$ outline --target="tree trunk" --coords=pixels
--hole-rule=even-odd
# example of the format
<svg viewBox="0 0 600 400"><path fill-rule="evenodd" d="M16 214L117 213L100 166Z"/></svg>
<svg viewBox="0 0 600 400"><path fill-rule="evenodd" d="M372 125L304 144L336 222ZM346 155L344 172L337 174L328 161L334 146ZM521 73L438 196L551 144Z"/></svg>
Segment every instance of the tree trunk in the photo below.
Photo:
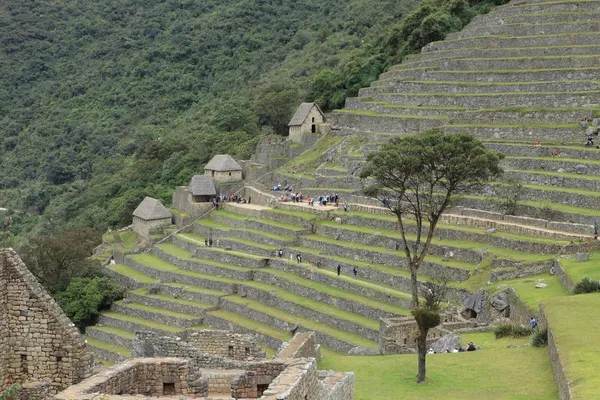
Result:
<svg viewBox="0 0 600 400"><path fill-rule="evenodd" d="M419 307L418 291L417 270L413 264L412 261L409 265L411 274L411 287L412 299L412 303L411 305L413 309Z"/></svg>
<svg viewBox="0 0 600 400"><path fill-rule="evenodd" d="M426 344L427 334L429 329L423 330L419 329L419 335L417 340L418 360L418 372L417 383L421 383L425 381L426 375L426 355L427 351Z"/></svg>

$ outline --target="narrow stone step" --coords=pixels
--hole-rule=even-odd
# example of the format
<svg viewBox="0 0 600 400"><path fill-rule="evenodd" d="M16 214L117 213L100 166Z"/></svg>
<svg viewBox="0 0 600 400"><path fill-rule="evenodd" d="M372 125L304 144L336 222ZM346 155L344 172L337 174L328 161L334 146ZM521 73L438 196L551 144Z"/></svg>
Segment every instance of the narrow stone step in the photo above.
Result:
<svg viewBox="0 0 600 400"><path fill-rule="evenodd" d="M229 226L225 224L215 222L211 219L202 219L196 221L193 226L194 233L202 237L215 236L231 237L249 240L268 245L277 246L284 246L294 242L296 238L282 235L271 234L267 232L255 229L235 227Z"/></svg>
<svg viewBox="0 0 600 400"><path fill-rule="evenodd" d="M118 363L123 361L131 356L131 352L129 349L119 346L109 344L86 335L84 335L87 342L86 346L96 357L113 362Z"/></svg>
<svg viewBox="0 0 600 400"><path fill-rule="evenodd" d="M276 235L283 235L287 237L294 237L307 231L308 229L289 224L278 222L272 220L256 219L247 218L238 214L220 210L220 211L211 213L211 219L219 223L234 227L255 229Z"/></svg>
<svg viewBox="0 0 600 400"><path fill-rule="evenodd" d="M575 19L566 21L550 22L545 22L543 18L533 17L536 21L536 24L506 21L506 23L483 26L473 26L458 32L447 35L446 39L451 40L468 38L482 36L507 36L509 35L519 37L526 36L549 35L573 34L581 32L584 33L598 31L600 27L600 20Z"/></svg>
<svg viewBox="0 0 600 400"><path fill-rule="evenodd" d="M147 289L142 289L127 293L127 298L138 304L170 311L174 313L181 313L194 316L201 317L205 314L205 312L216 308L216 306L212 304L203 303L199 301L177 298L163 294L149 294Z"/></svg>
<svg viewBox="0 0 600 400"><path fill-rule="evenodd" d="M97 323L107 326L109 326L125 330L134 333L141 330L147 330L160 335L169 335L183 331L183 328L174 327L153 321L146 320L142 318L126 315L112 311L102 312Z"/></svg>
<svg viewBox="0 0 600 400"><path fill-rule="evenodd" d="M456 94L465 93L469 94L486 93L511 93L522 92L526 93L535 92L576 92L592 90L596 91L600 89L600 85L593 81L589 80L575 81L543 82L465 82L457 81L453 82L435 81L391 80L377 81L371 87L365 88L359 90L359 97L370 96L378 91L405 93L445 93Z"/></svg>
<svg viewBox="0 0 600 400"><path fill-rule="evenodd" d="M111 310L124 315L142 319L146 321L156 322L170 326L180 328L189 328L196 325L200 325L202 321L202 316L192 315L177 312L169 311L136 303L119 301L112 304Z"/></svg>
<svg viewBox="0 0 600 400"><path fill-rule="evenodd" d="M222 246L220 242L220 237L212 237L214 242L213 247L208 247L204 245L205 238L198 235L184 234L173 236L173 245L158 245L156 247L165 251L171 251L183 257L187 256L190 263L195 258L213 261L213 266L219 266L232 265L243 268L261 268L265 266L268 258L251 254L228 249ZM217 248L216 240L219 240L219 247Z"/></svg>
<svg viewBox="0 0 600 400"><path fill-rule="evenodd" d="M133 344L133 338L134 334L128 331L121 329L109 326L91 326L86 328L86 334L92 338L112 345L119 346L124 348L131 349Z"/></svg>

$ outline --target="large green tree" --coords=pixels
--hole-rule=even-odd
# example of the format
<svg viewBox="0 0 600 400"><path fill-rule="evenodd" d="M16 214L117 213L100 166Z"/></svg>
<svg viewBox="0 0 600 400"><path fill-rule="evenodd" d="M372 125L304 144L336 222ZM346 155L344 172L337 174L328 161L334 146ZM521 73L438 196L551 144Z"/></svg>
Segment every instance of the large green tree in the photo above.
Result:
<svg viewBox="0 0 600 400"><path fill-rule="evenodd" d="M420 332L417 342L419 360L418 377L417 382L424 382L426 374L426 338L428 329L439 324L439 315L433 307L420 307L419 300L417 273L429 251L436 227L442 214L450 204L453 197L460 194L469 193L503 174L498 162L504 157L494 151L486 149L480 141L469 135L463 134L445 134L437 130L432 130L414 136L394 138L380 149L368 156L367 163L360 176L364 179L370 178L365 193L380 200L397 218L402 247L411 276L412 307Z"/></svg>

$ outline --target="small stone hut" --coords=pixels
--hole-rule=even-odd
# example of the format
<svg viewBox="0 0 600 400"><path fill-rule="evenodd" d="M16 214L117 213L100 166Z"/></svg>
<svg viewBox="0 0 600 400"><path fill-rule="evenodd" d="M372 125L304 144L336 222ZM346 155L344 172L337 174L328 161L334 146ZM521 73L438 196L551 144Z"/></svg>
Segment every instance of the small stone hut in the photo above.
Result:
<svg viewBox="0 0 600 400"><path fill-rule="evenodd" d="M141 236L148 238L151 230L154 229L171 225L172 221L172 215L159 200L150 197L146 197L133 212L133 230Z"/></svg>
<svg viewBox="0 0 600 400"><path fill-rule="evenodd" d="M289 127L289 139L293 141L299 141L301 136L304 134L314 134L319 132L319 126L324 123L324 115L319 107L316 103L302 103L299 107L288 125Z"/></svg>
<svg viewBox="0 0 600 400"><path fill-rule="evenodd" d="M192 177L192 178L188 187L188 192L191 194L193 202L210 202L217 193L213 181L209 176L205 175L196 175Z"/></svg>
<svg viewBox="0 0 600 400"><path fill-rule="evenodd" d="M242 167L229 155L215 155L208 164L204 167L205 172L205 176L212 178L217 182L230 182L241 181L243 180L242 171Z"/></svg>

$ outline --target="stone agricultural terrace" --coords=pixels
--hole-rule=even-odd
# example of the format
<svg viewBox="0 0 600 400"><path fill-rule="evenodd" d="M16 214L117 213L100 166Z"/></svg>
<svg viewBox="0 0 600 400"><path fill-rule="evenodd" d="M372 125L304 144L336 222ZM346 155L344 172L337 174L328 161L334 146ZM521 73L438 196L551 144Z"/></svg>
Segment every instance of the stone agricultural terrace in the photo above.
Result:
<svg viewBox="0 0 600 400"><path fill-rule="evenodd" d="M323 354L380 354L383 347L408 351L403 340L411 330L402 325L400 334L382 334L381 321L405 321L410 305L410 278L401 248L396 219L377 201L364 196L359 175L368 154L395 136L418 134L433 127L446 132L467 132L482 140L487 147L507 155L502 164L509 181L493 182L481 191L458 197L441 222L419 276L420 283L440 277L449 281L449 321L443 330L483 329L494 317L505 316L525 325L543 302L565 295L584 275L600 279L595 265L600 245L595 236L594 220L600 216L600 149L584 146L588 134L595 136L600 126L600 0L513 1L477 18L462 31L425 47L421 53L396 65L330 116L331 132L302 135L293 142L279 137L263 138L251 160L240 162L246 182L240 194L252 204L226 203L203 218L178 226L179 230L140 254L115 253L116 265L107 266L109 272L130 290L126 298L101 315L98 325L86 329L87 344L99 361L109 364L130 358L137 330L176 338L188 329L221 329L252 336L269 357L297 332L313 331ZM282 193L271 190L274 185L290 186L306 198L338 194L342 203L349 203L350 213L337 208L279 201ZM517 182L525 188L512 211L504 207L509 191ZM463 302L482 289L480 308L458 315ZM511 305L497 309L492 304L502 291ZM207 239L215 240L215 247L204 246ZM590 253L590 261L577 262ZM275 257L281 248L284 257Z"/></svg>

